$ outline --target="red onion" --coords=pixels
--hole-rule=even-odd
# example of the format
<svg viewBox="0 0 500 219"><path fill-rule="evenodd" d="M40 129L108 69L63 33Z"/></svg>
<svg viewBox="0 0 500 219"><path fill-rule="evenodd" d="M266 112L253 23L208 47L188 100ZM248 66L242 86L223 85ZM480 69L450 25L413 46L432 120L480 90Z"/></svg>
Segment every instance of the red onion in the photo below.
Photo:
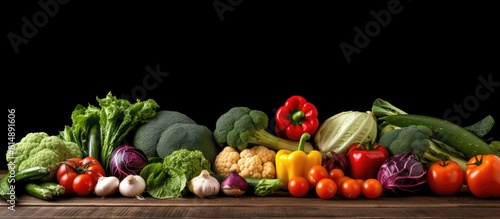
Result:
<svg viewBox="0 0 500 219"><path fill-rule="evenodd" d="M332 170L330 169L338 168L344 171L344 172L347 171L349 163L346 155L341 153L342 154L338 154L336 153L332 150L325 153L327 157L323 158L322 165L326 168L328 172Z"/></svg>
<svg viewBox="0 0 500 219"><path fill-rule="evenodd" d="M221 189L224 194L231 196L237 196L242 195L247 191L248 185L248 184L245 178L239 175L239 173L234 169L232 169L229 174L221 183Z"/></svg>

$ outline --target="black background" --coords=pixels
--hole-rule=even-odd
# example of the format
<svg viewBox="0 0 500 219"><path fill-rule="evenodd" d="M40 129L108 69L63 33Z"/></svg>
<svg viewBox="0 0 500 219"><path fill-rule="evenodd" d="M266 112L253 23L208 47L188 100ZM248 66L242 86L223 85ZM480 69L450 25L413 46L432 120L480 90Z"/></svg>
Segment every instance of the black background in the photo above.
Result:
<svg viewBox="0 0 500 219"><path fill-rule="evenodd" d="M299 94L317 106L321 121L342 111L350 110L367 111L376 98L380 97L411 113L440 117L455 104L472 104L467 116L460 116L461 125L469 125L490 114L495 118L500 118L498 103L500 85L493 86L489 97L476 102L476 88L482 85L477 77L489 78L500 84L498 71L499 55L498 12L492 1L479 2L386 0L382 1L211 1L148 1L144 2L104 1L68 1L65 5L60 4L55 15L37 28L38 32L24 44L19 44L17 54L7 36L14 34L22 36L23 16L31 21L44 10L36 1L10 1L2 1L2 80L7 109L15 109L16 142L28 133L42 131L55 135L67 125L71 125L70 114L77 104L97 104L96 97L103 98L110 90L114 95L131 94L148 74L147 66L169 74L153 89L148 90L144 98L152 98L158 102L160 109L180 111L213 130L218 117L233 106L246 106L266 112L272 118L274 112L290 95ZM378 32L358 54L352 54L348 63L339 46L342 41L354 46L355 26L364 31L365 26L376 19L369 12L386 10L390 2L399 4L400 13L392 15L388 25L373 30ZM213 2L230 7L231 11L224 11L221 20ZM497 126L491 133L498 136Z"/></svg>

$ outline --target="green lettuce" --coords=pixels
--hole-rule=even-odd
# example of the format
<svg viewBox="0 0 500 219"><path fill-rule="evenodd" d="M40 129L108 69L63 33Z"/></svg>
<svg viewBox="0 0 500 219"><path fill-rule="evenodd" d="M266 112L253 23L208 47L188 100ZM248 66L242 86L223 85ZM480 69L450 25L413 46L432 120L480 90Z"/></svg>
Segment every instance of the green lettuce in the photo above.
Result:
<svg viewBox="0 0 500 219"><path fill-rule="evenodd" d="M182 194L187 184L187 179L185 174L181 170L164 166L162 163L150 163L141 170L140 176L145 179L146 183L146 192L153 197L159 199L175 198L182 197Z"/></svg>

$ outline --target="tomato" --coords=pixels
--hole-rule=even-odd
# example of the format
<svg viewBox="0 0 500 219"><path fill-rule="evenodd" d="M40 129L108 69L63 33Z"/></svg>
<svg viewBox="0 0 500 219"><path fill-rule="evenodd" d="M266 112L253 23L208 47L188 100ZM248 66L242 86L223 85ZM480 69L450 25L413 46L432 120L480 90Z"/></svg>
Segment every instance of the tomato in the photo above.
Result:
<svg viewBox="0 0 500 219"><path fill-rule="evenodd" d="M309 182L312 186L316 186L316 185L320 180L324 178L328 178L329 176L327 169L324 166L315 164L317 165L313 165L309 170L307 174L307 178Z"/></svg>
<svg viewBox="0 0 500 219"><path fill-rule="evenodd" d="M296 197L302 197L306 195L309 191L309 182L305 177L299 176L295 176L291 179L289 180L288 185L288 190L291 194L292 195Z"/></svg>
<svg viewBox="0 0 500 219"><path fill-rule="evenodd" d="M382 185L380 181L374 178L370 178L365 180L364 181L361 188L362 195L367 198L372 199L380 197L382 195L383 189Z"/></svg>
<svg viewBox="0 0 500 219"><path fill-rule="evenodd" d="M342 195L342 191L341 189L344 182L344 181L348 179L353 179L348 176L343 176L341 177L340 177L335 181L338 189L337 190L337 194Z"/></svg>
<svg viewBox="0 0 500 219"><path fill-rule="evenodd" d="M350 178L343 181L341 189L342 193L343 196L349 199L354 199L358 197L361 193L361 188L360 184L354 179Z"/></svg>
<svg viewBox="0 0 500 219"><path fill-rule="evenodd" d="M363 179L356 179L355 178L356 182L358 182L360 186L362 186L365 180Z"/></svg>
<svg viewBox="0 0 500 219"><path fill-rule="evenodd" d="M467 166L465 170L465 181L468 187L470 192L476 197L481 198L495 198L500 197L500 157L493 154L489 154L485 155L478 155L470 159Z"/></svg>
<svg viewBox="0 0 500 219"><path fill-rule="evenodd" d="M437 161L433 163L428 167L427 172L427 182L429 187L434 194L441 196L450 196L455 194L459 192L462 187L464 183L465 177L464 171L457 162L449 160L443 161Z"/></svg>
<svg viewBox="0 0 500 219"><path fill-rule="evenodd" d="M69 158L71 159L67 159L66 161L73 166L81 166L82 164L83 159L81 158Z"/></svg>
<svg viewBox="0 0 500 219"><path fill-rule="evenodd" d="M76 170L75 171L76 166L72 166L74 165L70 162L66 163L61 163L57 169L56 175L57 179L59 179L64 175L68 174L70 172L75 172Z"/></svg>
<svg viewBox="0 0 500 219"><path fill-rule="evenodd" d="M94 181L90 175L85 174L81 174L77 176L76 176L73 182L72 186L75 193L81 196L85 196L88 195L93 192L95 185Z"/></svg>
<svg viewBox="0 0 500 219"><path fill-rule="evenodd" d="M93 164L97 164L101 165L99 160L94 157L86 156L88 157L85 157L82 161L82 165L87 165L92 163Z"/></svg>
<svg viewBox="0 0 500 219"><path fill-rule="evenodd" d="M68 159L59 165L57 172L57 182L61 185L66 189L66 194L71 194L86 195L90 194L93 190L100 176L106 176L104 168L101 165L97 159L89 157L82 158L74 158Z"/></svg>
<svg viewBox="0 0 500 219"><path fill-rule="evenodd" d="M70 171L65 174L63 174L59 177L57 179L58 183L65 188L65 194L71 195L69 194L75 194L74 190L73 189L73 182L74 180L79 174L73 171Z"/></svg>
<svg viewBox="0 0 500 219"><path fill-rule="evenodd" d="M86 172L87 175L91 176L95 183L97 183L98 179L102 176L106 176L106 174L104 169L98 162L96 163L92 163L88 166L86 168L87 171Z"/></svg>
<svg viewBox="0 0 500 219"><path fill-rule="evenodd" d="M318 181L315 187L316 193L321 199L325 199L325 200L334 198L335 195L337 191L337 186L335 182L331 179L327 177L328 178L324 178Z"/></svg>
<svg viewBox="0 0 500 219"><path fill-rule="evenodd" d="M338 168L333 168L335 169L330 170L329 174L329 178L335 181L339 178L345 176L343 170Z"/></svg>

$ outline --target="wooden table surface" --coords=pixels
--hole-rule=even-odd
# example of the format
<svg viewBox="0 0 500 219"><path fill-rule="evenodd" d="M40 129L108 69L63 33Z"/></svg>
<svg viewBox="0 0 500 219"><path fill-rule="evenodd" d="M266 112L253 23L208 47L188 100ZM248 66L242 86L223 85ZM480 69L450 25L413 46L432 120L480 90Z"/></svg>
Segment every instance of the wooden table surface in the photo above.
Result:
<svg viewBox="0 0 500 219"><path fill-rule="evenodd" d="M28 195L20 195L13 208L15 211L9 210L10 204L4 200L0 205L0 218L138 218L173 218L177 217L200 218L276 218L280 217L295 218L400 218L500 218L500 199L482 199L476 198L465 192L451 197L439 197L431 195L425 195L406 197L399 197L383 196L376 199L368 199L361 197L351 200L338 196L330 200L323 200L311 193L307 196L302 198L291 197L287 192L281 192L271 197L257 197L250 195L235 197L220 196L209 199L203 199L195 197L189 197L170 199L156 199L146 195L144 200L138 200L134 198L127 198L116 195L105 198L92 196L86 197L59 197L50 201L41 200Z"/></svg>

